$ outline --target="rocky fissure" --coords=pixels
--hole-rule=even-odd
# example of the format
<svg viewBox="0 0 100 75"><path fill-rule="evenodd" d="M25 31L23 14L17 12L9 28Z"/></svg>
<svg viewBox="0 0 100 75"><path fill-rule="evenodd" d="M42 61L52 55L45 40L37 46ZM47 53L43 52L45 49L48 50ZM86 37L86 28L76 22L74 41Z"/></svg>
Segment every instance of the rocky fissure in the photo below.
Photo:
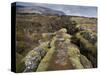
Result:
<svg viewBox="0 0 100 75"><path fill-rule="evenodd" d="M66 29L64 28L63 28L58 31L50 34L48 33L45 34L45 37L43 33L43 36L44 38L47 38L47 40L43 41L45 42L40 43L40 45L29 52L24 59L26 69L25 67L24 72L40 71L53 70L59 70L74 69L92 68L94 67L92 66L94 66L92 61L91 61L92 59L90 57L86 56L83 55L85 54L81 54L81 50L79 49L82 49L78 47L78 46L71 42L71 39L72 35L68 34ZM85 48L87 49L85 50L90 50L92 51L92 49ZM78 38L76 34L76 38L81 40L81 38ZM82 42L83 44L83 41L80 41L80 43ZM85 45L91 44L89 43ZM92 55L92 52L91 53L90 55ZM91 60L87 59L90 58Z"/></svg>

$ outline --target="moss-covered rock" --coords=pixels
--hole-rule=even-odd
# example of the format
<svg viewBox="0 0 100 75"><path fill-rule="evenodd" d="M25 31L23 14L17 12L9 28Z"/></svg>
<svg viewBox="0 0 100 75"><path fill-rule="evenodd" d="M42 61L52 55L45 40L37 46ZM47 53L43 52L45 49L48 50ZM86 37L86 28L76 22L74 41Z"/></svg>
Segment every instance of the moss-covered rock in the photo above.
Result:
<svg viewBox="0 0 100 75"><path fill-rule="evenodd" d="M24 64L24 70L22 71L26 72L39 71L56 70L60 70L71 69L76 69L91 68L93 67L91 63L88 59L88 58L84 56L80 53L81 49L80 51L79 48L74 44L73 44L71 40L72 36L68 34L67 35L67 30L64 28L60 29L60 30L53 33L42 33L42 39L41 39L42 41L39 46L34 48L34 49L29 52L23 60L24 61L23 66ZM75 38L80 39L84 41L79 41L82 42L87 41L87 40L83 38L84 37L80 35L80 38L79 36ZM78 36L79 34L79 33L77 34ZM89 42L88 42L89 44L91 43ZM85 47L83 46L82 46L83 48ZM82 43L84 44L86 43Z"/></svg>
<svg viewBox="0 0 100 75"><path fill-rule="evenodd" d="M80 55L80 61L84 67L85 68L93 68L92 64L87 58L87 57L81 54Z"/></svg>
<svg viewBox="0 0 100 75"><path fill-rule="evenodd" d="M96 33L93 32L89 30L84 30L86 31L81 31L76 34L76 38L78 41L81 53L85 55L92 63L93 67L96 67L97 65L97 37Z"/></svg>
<svg viewBox="0 0 100 75"><path fill-rule="evenodd" d="M84 68L80 61L80 53L79 49L72 44L68 46L68 50L67 53L71 62L74 67L74 68L79 69L80 69Z"/></svg>
<svg viewBox="0 0 100 75"><path fill-rule="evenodd" d="M42 37L44 41L50 41L52 39L55 34L53 33L42 33Z"/></svg>
<svg viewBox="0 0 100 75"><path fill-rule="evenodd" d="M97 45L96 47L97 38L96 34L92 32L87 30L88 31L82 31L76 34L76 38L80 40L80 43L81 47L90 52L95 56L97 55Z"/></svg>
<svg viewBox="0 0 100 75"><path fill-rule="evenodd" d="M81 56L80 51L76 45L72 44L70 40L71 36L72 35L67 34L65 29L62 29L54 33L55 35L50 43L51 49L47 52L46 56L42 59L37 69L37 71L41 71L52 70L60 70L67 69L71 69L75 68L76 69L91 68L93 66L89 66L91 65L91 63L87 63L86 66L84 62L83 62L84 60L88 62L90 61L85 57L84 58L82 62L82 59L84 57Z"/></svg>
<svg viewBox="0 0 100 75"><path fill-rule="evenodd" d="M24 71L25 72L29 72L36 71L37 68L40 62L48 50L48 42L44 42L46 43L42 43L39 47L37 47L30 51L24 59L25 63L25 67L26 67Z"/></svg>
<svg viewBox="0 0 100 75"><path fill-rule="evenodd" d="M55 39L54 37L53 40L52 40L50 45L51 47L45 56L41 61L37 69L37 71L46 71L48 69L50 61L55 51L55 45L54 47Z"/></svg>

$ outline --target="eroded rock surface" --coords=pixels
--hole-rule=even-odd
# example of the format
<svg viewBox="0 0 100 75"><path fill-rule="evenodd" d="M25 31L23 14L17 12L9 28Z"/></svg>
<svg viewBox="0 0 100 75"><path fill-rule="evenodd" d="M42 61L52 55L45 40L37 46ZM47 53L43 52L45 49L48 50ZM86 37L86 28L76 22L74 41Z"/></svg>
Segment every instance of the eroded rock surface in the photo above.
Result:
<svg viewBox="0 0 100 75"><path fill-rule="evenodd" d="M25 60L25 64L26 68L25 68L24 72L29 72L36 71L37 67L42 59L45 55L48 49L48 42L44 42L46 43L42 43L42 45L40 45L40 46L35 48L27 54L27 55L24 60Z"/></svg>
<svg viewBox="0 0 100 75"><path fill-rule="evenodd" d="M93 66L91 62L88 58L88 57L83 55L80 51L81 51L79 47L73 43L71 41L72 36L68 34L66 29L64 28L60 29L59 31L52 33L43 33L42 36L44 39L40 39L40 45L29 52L24 59L23 59L25 63L25 67L26 67L24 71L25 72L39 71L54 70L59 70L74 69L92 68ZM90 48L91 54L93 54L91 49Z"/></svg>
<svg viewBox="0 0 100 75"><path fill-rule="evenodd" d="M92 63L94 67L97 67L97 37L96 33L93 32L89 30L83 30L85 31L81 31L76 34L76 40L77 38L79 43L80 43L79 47L80 45L80 50Z"/></svg>

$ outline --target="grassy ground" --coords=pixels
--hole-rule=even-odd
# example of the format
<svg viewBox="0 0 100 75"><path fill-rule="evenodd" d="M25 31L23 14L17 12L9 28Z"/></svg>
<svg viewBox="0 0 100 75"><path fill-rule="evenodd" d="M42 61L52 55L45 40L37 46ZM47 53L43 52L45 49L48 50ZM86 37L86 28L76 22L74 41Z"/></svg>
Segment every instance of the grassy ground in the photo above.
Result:
<svg viewBox="0 0 100 75"><path fill-rule="evenodd" d="M21 15L17 14L16 19L16 37L17 35L16 44L17 49L16 47L16 53L17 57L16 58L17 70L18 72L22 72L25 67L24 62L23 64L22 60L27 54L29 52L35 48L36 47L40 45L40 43L44 42L45 41L50 41L53 35L51 36L51 34L47 35L43 35L49 33L53 33L61 29L61 28L65 28L67 29L67 33L71 35L72 37L77 31L77 27L81 27L82 28L91 30L96 33L97 33L97 19L95 18L82 17L76 16L67 16L47 15L49 16L41 15L32 14L30 15L31 14L25 15ZM51 48L51 50L47 52L46 56L45 57L41 62L38 67L37 71L41 71L47 69L48 65L49 59L51 59L55 50L54 48ZM74 61L74 59L71 60ZM50 38L47 37L49 37L50 35Z"/></svg>

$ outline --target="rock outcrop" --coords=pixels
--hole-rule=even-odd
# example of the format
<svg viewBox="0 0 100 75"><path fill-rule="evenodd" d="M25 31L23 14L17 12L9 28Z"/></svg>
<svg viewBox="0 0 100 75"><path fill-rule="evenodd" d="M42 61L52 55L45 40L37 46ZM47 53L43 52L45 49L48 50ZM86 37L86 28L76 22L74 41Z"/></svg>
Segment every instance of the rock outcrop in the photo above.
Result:
<svg viewBox="0 0 100 75"><path fill-rule="evenodd" d="M25 68L24 72L29 72L36 71L37 67L42 59L45 55L48 50L48 42L44 42L46 43L43 43L39 46L30 51L24 59L26 68Z"/></svg>
<svg viewBox="0 0 100 75"><path fill-rule="evenodd" d="M54 70L59 70L72 69L76 69L91 68L93 67L91 62L90 59L89 61L87 57L80 53L81 49L80 51L79 47L71 42L71 38L72 36L68 34L67 35L67 30L64 28L60 29L59 31L52 33L43 33L42 36L44 39L40 40L42 41L39 46L30 51L23 60L24 60L25 64L25 68L26 67L24 71L25 72L39 71ZM44 40L45 38L45 42Z"/></svg>
<svg viewBox="0 0 100 75"><path fill-rule="evenodd" d="M81 31L76 34L76 38L78 41L81 53L83 53L92 63L94 67L97 67L97 37L96 33L93 32L89 30L83 30L85 31Z"/></svg>
<svg viewBox="0 0 100 75"><path fill-rule="evenodd" d="M97 18L91 18L79 16L69 16L61 15L63 16L53 15L48 15L30 14L17 14L16 17L16 72L30 72L50 70L50 71L55 70L60 70L75 69L94 68L98 67L97 66Z"/></svg>

